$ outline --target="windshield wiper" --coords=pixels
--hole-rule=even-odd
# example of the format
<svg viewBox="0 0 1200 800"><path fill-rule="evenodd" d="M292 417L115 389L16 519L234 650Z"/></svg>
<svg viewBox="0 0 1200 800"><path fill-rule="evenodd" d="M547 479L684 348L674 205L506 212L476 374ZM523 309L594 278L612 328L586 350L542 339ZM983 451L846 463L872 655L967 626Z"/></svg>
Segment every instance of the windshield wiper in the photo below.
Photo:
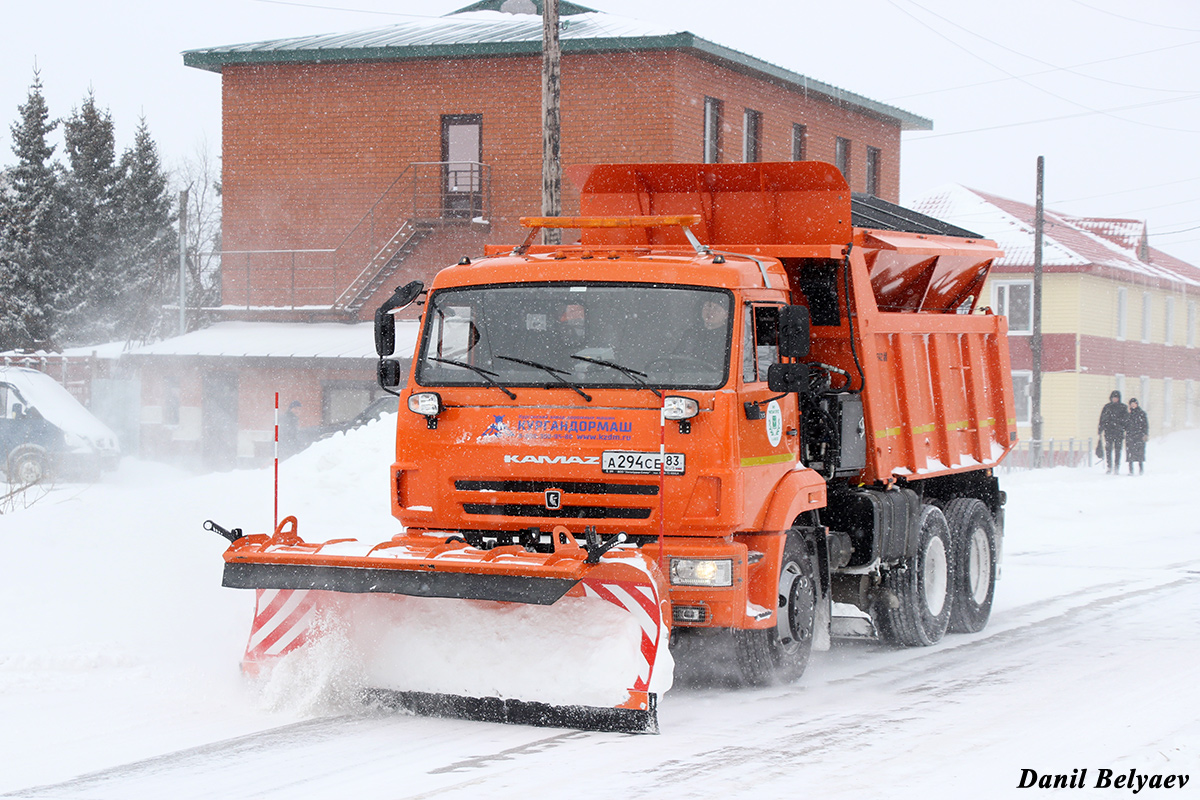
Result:
<svg viewBox="0 0 1200 800"><path fill-rule="evenodd" d="M570 388L586 400L591 403L592 398L580 388L561 377L564 374L569 374L564 370L523 359L501 355L496 355L495 358L521 364L542 370L564 385Z"/></svg>
<svg viewBox="0 0 1200 800"><path fill-rule="evenodd" d="M493 378L497 373L486 370L464 362L436 357L428 357L428 360L436 362L464 368L474 372L481 376L487 383L501 390L511 399L516 400L516 395L507 388L496 381Z"/></svg>
<svg viewBox="0 0 1200 800"><path fill-rule="evenodd" d="M660 391L650 386L640 378L647 377L646 373L640 372L616 363L598 359L576 355L572 355L571 358L582 361L607 367L621 372L643 387L651 391L661 399L662 395Z"/></svg>

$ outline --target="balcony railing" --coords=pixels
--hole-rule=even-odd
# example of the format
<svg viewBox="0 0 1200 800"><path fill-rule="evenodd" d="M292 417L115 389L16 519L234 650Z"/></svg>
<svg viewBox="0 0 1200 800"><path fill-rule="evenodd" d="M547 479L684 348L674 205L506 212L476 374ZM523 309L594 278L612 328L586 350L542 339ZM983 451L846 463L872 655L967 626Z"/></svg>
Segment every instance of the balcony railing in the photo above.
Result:
<svg viewBox="0 0 1200 800"><path fill-rule="evenodd" d="M293 249L230 250L221 252L222 284L222 308L352 311L364 292L372 291L378 277L435 227L489 219L491 212L490 167L479 162L419 162L410 164L382 194L340 242L329 248Z"/></svg>

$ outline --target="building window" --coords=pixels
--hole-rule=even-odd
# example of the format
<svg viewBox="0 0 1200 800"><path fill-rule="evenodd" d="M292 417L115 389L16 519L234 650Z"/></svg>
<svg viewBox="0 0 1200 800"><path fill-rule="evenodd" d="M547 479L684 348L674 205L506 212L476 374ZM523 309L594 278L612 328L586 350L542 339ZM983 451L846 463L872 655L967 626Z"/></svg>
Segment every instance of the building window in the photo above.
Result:
<svg viewBox="0 0 1200 800"><path fill-rule="evenodd" d="M879 148L869 147L867 149L866 174L866 193L873 196L879 196L879 189L881 162L881 152Z"/></svg>
<svg viewBox="0 0 1200 800"><path fill-rule="evenodd" d="M1186 346L1190 348L1194 348L1196 344L1197 307L1195 301L1189 301L1187 306L1186 333Z"/></svg>
<svg viewBox="0 0 1200 800"><path fill-rule="evenodd" d="M1175 299L1172 297L1165 298L1164 313L1164 343L1169 346L1174 344L1173 326L1174 322Z"/></svg>
<svg viewBox="0 0 1200 800"><path fill-rule="evenodd" d="M1012 378L1014 401L1014 408L1018 424L1030 424L1032 412L1031 390L1032 378L1032 372L1025 370L1012 371Z"/></svg>
<svg viewBox="0 0 1200 800"><path fill-rule="evenodd" d="M1128 399L1128 395L1126 391L1126 384L1125 375L1121 374L1114 375L1114 389L1121 394L1122 398Z"/></svg>
<svg viewBox="0 0 1200 800"><path fill-rule="evenodd" d="M1008 317L1009 334L1026 335L1032 333L1033 282L1028 279L1018 281L998 281L993 284L993 308L996 314Z"/></svg>
<svg viewBox="0 0 1200 800"><path fill-rule="evenodd" d="M180 424L181 393L179 376L169 375L164 378L163 390L164 394L163 401L163 425L176 426Z"/></svg>
<svg viewBox="0 0 1200 800"><path fill-rule="evenodd" d="M1189 379L1185 381L1185 424L1190 427L1195 425L1197 420L1196 408L1197 404L1197 399L1195 389L1195 381Z"/></svg>
<svg viewBox="0 0 1200 800"><path fill-rule="evenodd" d="M743 161L747 163L757 162L761 160L761 137L762 117L761 112L750 109L745 109L744 114Z"/></svg>
<svg viewBox="0 0 1200 800"><path fill-rule="evenodd" d="M441 148L443 180L441 213L434 216L461 219L469 219L482 214L482 140L481 136L482 114L455 114L441 116L442 137Z"/></svg>
<svg viewBox="0 0 1200 800"><path fill-rule="evenodd" d="M1128 316L1128 306L1127 289L1123 287L1119 287L1117 293L1117 314L1116 337L1119 341L1127 338Z"/></svg>
<svg viewBox="0 0 1200 800"><path fill-rule="evenodd" d="M791 154L792 161L802 161L807 159L807 126L795 122L792 127Z"/></svg>
<svg viewBox="0 0 1200 800"><path fill-rule="evenodd" d="M1148 376L1142 375L1139 381L1139 395L1138 397L1140 405L1144 408L1149 407L1150 403L1150 380ZM1123 396L1127 402L1129 398L1123 394Z"/></svg>
<svg viewBox="0 0 1200 800"><path fill-rule="evenodd" d="M1142 299L1141 341L1147 343L1151 341L1151 327L1152 299L1149 292L1142 292Z"/></svg>
<svg viewBox="0 0 1200 800"><path fill-rule="evenodd" d="M722 102L715 98L705 96L704 113L703 150L703 163L718 163L721 159Z"/></svg>
<svg viewBox="0 0 1200 800"><path fill-rule="evenodd" d="M1163 379L1163 425L1164 429L1170 429L1174 426L1173 415L1173 379L1168 377Z"/></svg>
<svg viewBox="0 0 1200 800"><path fill-rule="evenodd" d="M835 145L835 165L842 174L845 180L849 183L850 177L851 140L841 137L837 137Z"/></svg>

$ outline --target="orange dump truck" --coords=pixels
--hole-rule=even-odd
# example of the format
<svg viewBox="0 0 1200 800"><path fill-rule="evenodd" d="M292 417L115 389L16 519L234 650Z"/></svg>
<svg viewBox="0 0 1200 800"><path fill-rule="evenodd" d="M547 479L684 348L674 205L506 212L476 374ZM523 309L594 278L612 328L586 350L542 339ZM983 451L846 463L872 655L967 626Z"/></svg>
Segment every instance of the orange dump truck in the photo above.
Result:
<svg viewBox="0 0 1200 800"><path fill-rule="evenodd" d="M401 396L390 499L403 534L311 543L283 524L274 535L236 537L226 554L226 586L275 591L409 594L551 605L563 596L594 597L626 609L640 620L645 661L627 696L595 724L534 709L548 723L651 731L655 725L650 673L666 640L729 641L744 682L760 684L796 678L833 633L869 633L901 645L929 645L951 631L978 632L988 621L1001 542L1004 496L992 471L1016 442L1005 320L975 306L991 263L1001 255L993 241L937 233L936 220L855 228L850 193L839 171L826 163L652 164L593 166L583 185L580 218L527 218L531 238L441 270L431 288L405 286L376 314L381 383ZM422 331L405 385L394 350L393 310L423 297ZM530 244L541 227L580 229L581 243L562 247ZM486 718L512 718L511 709L471 709Z"/></svg>

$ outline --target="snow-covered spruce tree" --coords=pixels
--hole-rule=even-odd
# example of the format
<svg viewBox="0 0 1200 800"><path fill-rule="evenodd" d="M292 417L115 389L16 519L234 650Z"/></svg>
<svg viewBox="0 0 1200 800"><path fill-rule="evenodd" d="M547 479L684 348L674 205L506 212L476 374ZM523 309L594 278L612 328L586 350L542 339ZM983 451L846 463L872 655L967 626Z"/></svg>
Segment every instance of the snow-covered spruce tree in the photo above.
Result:
<svg viewBox="0 0 1200 800"><path fill-rule="evenodd" d="M63 210L58 186L60 175L52 159L54 148L47 139L58 123L50 119L37 69L26 102L18 107L19 120L11 126L17 164L7 170L0 192L0 350L43 347L48 344L55 326L54 301L63 286L63 276L59 269Z"/></svg>
<svg viewBox="0 0 1200 800"><path fill-rule="evenodd" d="M175 219L166 175L162 168L156 145L143 118L139 123L133 146L122 154L117 194L119 201L119 239L115 246L119 258L116 278L118 303L111 312L114 331L120 339L144 341L163 334L163 304L177 274L178 237L172 223Z"/></svg>
<svg viewBox="0 0 1200 800"><path fill-rule="evenodd" d="M63 123L65 148L70 170L63 182L68 218L63 234L63 252L67 281L56 303L58 307L56 336L64 342L94 343L117 338L114 321L121 292L121 205L118 190L121 174L116 162L114 128L111 113L97 107L94 93L89 92L81 105Z"/></svg>

